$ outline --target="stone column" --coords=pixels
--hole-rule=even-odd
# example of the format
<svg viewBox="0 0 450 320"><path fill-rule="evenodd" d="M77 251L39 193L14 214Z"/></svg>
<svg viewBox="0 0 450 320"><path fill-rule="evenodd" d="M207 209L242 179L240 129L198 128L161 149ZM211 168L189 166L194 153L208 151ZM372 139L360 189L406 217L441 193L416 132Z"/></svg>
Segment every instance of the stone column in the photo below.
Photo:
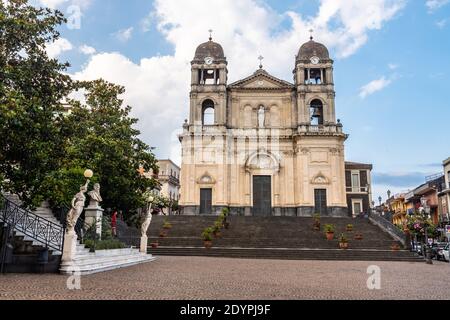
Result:
<svg viewBox="0 0 450 320"><path fill-rule="evenodd" d="M65 233L64 238L64 244L63 248L62 259L61 257L62 262L68 262L72 261L75 257L76 254L77 238L75 231L70 231Z"/></svg>
<svg viewBox="0 0 450 320"><path fill-rule="evenodd" d="M99 206L98 202L94 201L91 200L89 205L85 210L85 223L90 226L94 225L95 223L96 227L96 233L99 237L99 239L101 239L102 229L102 221L103 213L104 209L103 209Z"/></svg>
<svg viewBox="0 0 450 320"><path fill-rule="evenodd" d="M140 244L140 252L143 253L147 253L148 243L148 236L146 235L142 236L141 235Z"/></svg>

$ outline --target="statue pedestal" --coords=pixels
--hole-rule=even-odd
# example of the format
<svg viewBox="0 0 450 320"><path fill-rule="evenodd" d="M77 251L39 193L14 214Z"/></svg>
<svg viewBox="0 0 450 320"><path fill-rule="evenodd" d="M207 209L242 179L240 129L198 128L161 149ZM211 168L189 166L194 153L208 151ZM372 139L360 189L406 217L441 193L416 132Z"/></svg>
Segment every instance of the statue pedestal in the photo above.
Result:
<svg viewBox="0 0 450 320"><path fill-rule="evenodd" d="M62 258L61 257L62 262L68 262L72 261L75 257L76 254L77 238L75 231L70 231L72 232L66 232L64 236L64 242Z"/></svg>
<svg viewBox="0 0 450 320"><path fill-rule="evenodd" d="M140 242L140 252L143 253L147 253L148 241L148 237L146 236L142 236Z"/></svg>
<svg viewBox="0 0 450 320"><path fill-rule="evenodd" d="M102 221L103 213L104 209L103 209L99 206L97 202L93 202L91 201L89 205L85 210L85 223L89 226L96 225L96 232L99 237L99 239L101 239L102 229Z"/></svg>

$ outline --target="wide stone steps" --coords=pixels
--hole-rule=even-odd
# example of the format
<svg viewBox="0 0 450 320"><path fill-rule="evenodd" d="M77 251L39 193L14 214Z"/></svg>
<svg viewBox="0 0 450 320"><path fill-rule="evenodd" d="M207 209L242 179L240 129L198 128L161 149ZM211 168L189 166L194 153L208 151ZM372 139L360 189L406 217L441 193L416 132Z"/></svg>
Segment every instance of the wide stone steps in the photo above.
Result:
<svg viewBox="0 0 450 320"><path fill-rule="evenodd" d="M208 249L197 247L160 247L156 248L149 248L150 253L157 256L195 256L218 257L240 258L259 259L274 259L297 260L333 260L372 261L396 261L421 262L425 261L421 257L412 255L409 251L396 251L364 250L358 250L352 249L346 250L334 249L336 250L316 249L300 249L296 250L284 248L280 248L276 249L272 248L219 248L215 247Z"/></svg>
<svg viewBox="0 0 450 320"><path fill-rule="evenodd" d="M398 243L388 234L365 219L339 218L321 218L322 231L313 231L313 218L287 217L253 217L229 216L230 228L222 230L221 238L213 239L213 248L209 250L204 248L201 233L205 227L212 226L217 218L216 216L174 216L164 217L158 216L153 218L149 231L149 245L158 241L158 247L148 249L153 255L208 256L242 258L322 260L396 261L424 261L410 251L392 251L391 246ZM134 228L121 228L119 236L129 243L138 244L139 238L139 231ZM331 241L327 240L323 230L325 224L333 224L335 228L335 239ZM342 233L346 234L349 244L349 250L339 250L339 238ZM168 220L173 227L167 231L167 237L159 237L164 220ZM362 240L354 240L355 233L360 233L364 236ZM346 232L348 223L353 225L353 231Z"/></svg>
<svg viewBox="0 0 450 320"><path fill-rule="evenodd" d="M94 252L81 251L77 245L77 256L70 262L64 262L61 264L60 271L61 274L71 274L75 271L81 275L85 275L121 268L155 260L154 256L144 253L140 253L138 249L129 248L125 249L101 250Z"/></svg>

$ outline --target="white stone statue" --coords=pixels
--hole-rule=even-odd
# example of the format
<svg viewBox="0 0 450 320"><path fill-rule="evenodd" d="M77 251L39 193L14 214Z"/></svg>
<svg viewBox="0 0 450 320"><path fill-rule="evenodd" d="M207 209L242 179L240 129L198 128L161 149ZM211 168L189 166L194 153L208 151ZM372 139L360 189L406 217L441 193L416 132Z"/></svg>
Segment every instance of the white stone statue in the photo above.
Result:
<svg viewBox="0 0 450 320"><path fill-rule="evenodd" d="M72 207L67 215L66 224L67 222L67 230L65 230L69 233L74 232L74 230L76 223L78 219L82 213L83 212L86 199L85 193L87 192L88 188L89 181L88 179L85 185L80 187L80 192L76 194L72 200L71 205Z"/></svg>
<svg viewBox="0 0 450 320"><path fill-rule="evenodd" d="M92 204L96 204L98 207L98 203L101 202L102 202L102 198L100 194L100 185L99 183L95 183L94 186L94 190L91 191L87 194L90 196L91 202Z"/></svg>
<svg viewBox="0 0 450 320"><path fill-rule="evenodd" d="M265 125L265 108L262 106L261 105L258 111L258 124L259 128L263 128Z"/></svg>
<svg viewBox="0 0 450 320"><path fill-rule="evenodd" d="M151 215L152 209L152 205L151 202L148 206L148 209L146 213L145 218L141 226L141 237L143 237L147 235L147 232L152 220L152 213Z"/></svg>

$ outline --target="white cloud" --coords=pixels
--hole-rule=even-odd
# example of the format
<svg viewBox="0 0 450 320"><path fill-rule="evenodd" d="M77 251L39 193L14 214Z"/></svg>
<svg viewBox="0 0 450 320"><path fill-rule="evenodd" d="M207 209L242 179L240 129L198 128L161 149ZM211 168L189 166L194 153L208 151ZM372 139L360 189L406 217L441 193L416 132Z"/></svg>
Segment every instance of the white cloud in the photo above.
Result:
<svg viewBox="0 0 450 320"><path fill-rule="evenodd" d="M389 63L388 66L389 69L391 70L395 70L399 67L398 66L397 64Z"/></svg>
<svg viewBox="0 0 450 320"><path fill-rule="evenodd" d="M63 5L69 4L74 5L80 6L82 8L86 8L91 4L92 0L37 0L38 4L47 7L54 9L59 8Z"/></svg>
<svg viewBox="0 0 450 320"><path fill-rule="evenodd" d="M438 9L444 6L449 3L450 3L450 0L428 0L426 1L426 5L428 8L430 13L433 12Z"/></svg>
<svg viewBox="0 0 450 320"><path fill-rule="evenodd" d="M76 75L78 79L93 79L102 77L107 80L125 85L127 91L124 101L134 107L133 115L140 119L139 127L146 142L159 148L157 153L164 158L170 155L176 158L173 150L179 150L179 142L174 139L172 132L180 128L189 111L190 64L197 46L208 39L208 29L214 29L213 38L223 46L229 65L229 83L249 75L257 69L259 64L257 57L260 53L265 57L264 68L276 76L291 81L296 55L302 43L308 41L309 29L313 27L315 40L324 43L331 50L333 57L344 58L353 54L367 42L369 31L381 29L386 22L394 18L404 5L404 1L382 0L321 0L318 12L311 16L304 16L296 12L290 11L278 13L259 0L247 0L237 1L217 0L213 1L201 0L182 1L172 0L156 0L153 11L144 18L157 28L174 48L173 55L150 57L135 64L119 53L95 54L81 72ZM280 31L280 25L290 25ZM150 25L142 22L144 30ZM133 29L128 32L130 38Z"/></svg>
<svg viewBox="0 0 450 320"><path fill-rule="evenodd" d="M442 29L447 25L448 19L444 19L440 20L435 23L438 28L441 29Z"/></svg>
<svg viewBox="0 0 450 320"><path fill-rule="evenodd" d="M85 44L84 43L81 47L80 45L79 51L86 55L92 55L96 53L96 49L92 47Z"/></svg>
<svg viewBox="0 0 450 320"><path fill-rule="evenodd" d="M64 38L60 38L55 41L51 43L47 44L46 49L47 55L51 58L56 58L62 53L66 51L69 51L73 49L71 42Z"/></svg>
<svg viewBox="0 0 450 320"><path fill-rule="evenodd" d="M382 78L375 80L372 81L367 84L360 89L360 97L364 99L365 98L370 95L385 88L386 87L391 84L392 80L382 77Z"/></svg>
<svg viewBox="0 0 450 320"><path fill-rule="evenodd" d="M126 42L131 39L134 28L132 27L129 28L120 30L118 32L114 33L114 35L118 40L122 42Z"/></svg>

